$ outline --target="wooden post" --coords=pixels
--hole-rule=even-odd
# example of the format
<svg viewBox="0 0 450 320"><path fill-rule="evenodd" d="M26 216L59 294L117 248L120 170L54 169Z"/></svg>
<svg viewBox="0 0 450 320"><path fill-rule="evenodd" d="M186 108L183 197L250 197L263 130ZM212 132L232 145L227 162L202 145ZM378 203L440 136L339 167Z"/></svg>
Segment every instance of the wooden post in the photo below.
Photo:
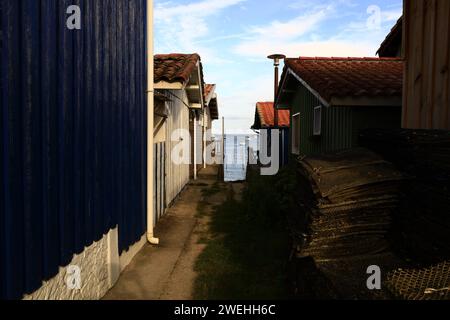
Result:
<svg viewBox="0 0 450 320"><path fill-rule="evenodd" d="M223 177L225 177L225 121L223 116L222 119L222 159L223 173Z"/></svg>

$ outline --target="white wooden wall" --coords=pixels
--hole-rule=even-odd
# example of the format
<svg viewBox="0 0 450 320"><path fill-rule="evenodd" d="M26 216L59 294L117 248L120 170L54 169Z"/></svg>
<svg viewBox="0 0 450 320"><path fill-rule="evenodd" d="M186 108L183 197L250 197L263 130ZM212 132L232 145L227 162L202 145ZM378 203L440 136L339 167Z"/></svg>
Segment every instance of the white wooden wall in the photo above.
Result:
<svg viewBox="0 0 450 320"><path fill-rule="evenodd" d="M196 138L195 142L197 146L196 150L197 154L196 161L197 161L197 165L202 165L203 163L203 127L201 122L198 122L197 125L196 134Z"/></svg>
<svg viewBox="0 0 450 320"><path fill-rule="evenodd" d="M154 195L153 199L154 207L154 225L156 225L160 218L165 214L166 204L165 191L166 193L166 178L165 174L166 166L166 142L154 143L154 157L153 161L154 175L154 179L153 183L154 187Z"/></svg>
<svg viewBox="0 0 450 320"><path fill-rule="evenodd" d="M177 129L184 129L189 133L189 109L182 101L189 105L187 95L184 90L170 90L171 94L169 95L170 101L167 102L170 113L166 123L166 136L167 140L166 149L167 158L166 165L166 203L170 205L173 201L183 189L189 181L189 164L175 165L172 160L172 151L174 146L180 142L178 141L171 141L172 132ZM179 99L175 98L176 95Z"/></svg>

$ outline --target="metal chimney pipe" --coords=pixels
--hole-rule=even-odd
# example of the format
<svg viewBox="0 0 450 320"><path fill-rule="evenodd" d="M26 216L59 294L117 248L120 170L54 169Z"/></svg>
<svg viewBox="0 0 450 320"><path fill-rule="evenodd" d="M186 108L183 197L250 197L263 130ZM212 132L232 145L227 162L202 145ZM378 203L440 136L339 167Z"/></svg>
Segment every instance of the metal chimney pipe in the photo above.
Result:
<svg viewBox="0 0 450 320"><path fill-rule="evenodd" d="M278 111L275 104L276 104L276 100L278 92L279 80L279 70L280 60L282 60L286 58L286 56L281 54L274 54L267 57L270 59L274 61L274 102L273 106L274 110L274 127L277 128L279 127L279 122Z"/></svg>

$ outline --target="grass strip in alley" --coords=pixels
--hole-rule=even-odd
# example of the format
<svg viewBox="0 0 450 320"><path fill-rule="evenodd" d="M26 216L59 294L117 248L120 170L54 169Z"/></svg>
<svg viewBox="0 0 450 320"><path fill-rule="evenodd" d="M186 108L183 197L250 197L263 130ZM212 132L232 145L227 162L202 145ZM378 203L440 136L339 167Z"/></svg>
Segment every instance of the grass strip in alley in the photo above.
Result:
<svg viewBox="0 0 450 320"><path fill-rule="evenodd" d="M203 192L203 200L198 207L199 216L208 216L210 226L201 237L201 242L207 245L195 264L197 275L194 290L194 298L201 300L288 299L287 264L289 252L289 240L283 208L280 207L282 193L276 181L287 182L280 178L260 176L258 171L250 171L247 184L216 184ZM208 210L209 199L217 194L223 192L227 193L225 202Z"/></svg>

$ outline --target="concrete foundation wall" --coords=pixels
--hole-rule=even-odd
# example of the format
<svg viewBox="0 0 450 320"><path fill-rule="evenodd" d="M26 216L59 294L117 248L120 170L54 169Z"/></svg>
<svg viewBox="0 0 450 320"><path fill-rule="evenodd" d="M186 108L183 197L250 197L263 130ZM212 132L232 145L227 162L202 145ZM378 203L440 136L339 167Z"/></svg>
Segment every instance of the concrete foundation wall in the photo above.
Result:
<svg viewBox="0 0 450 320"><path fill-rule="evenodd" d="M124 270L134 257L142 248L146 242L145 236L137 243L119 257L118 252L118 228L112 230L99 241L86 248L84 252L74 257L69 266L60 269L58 275L48 281L44 282L40 289L31 294L24 297L24 300L97 300L103 298L108 291L117 281L121 272ZM73 276L71 268L74 266L79 267L81 280L80 289L70 289L67 283L70 277Z"/></svg>

